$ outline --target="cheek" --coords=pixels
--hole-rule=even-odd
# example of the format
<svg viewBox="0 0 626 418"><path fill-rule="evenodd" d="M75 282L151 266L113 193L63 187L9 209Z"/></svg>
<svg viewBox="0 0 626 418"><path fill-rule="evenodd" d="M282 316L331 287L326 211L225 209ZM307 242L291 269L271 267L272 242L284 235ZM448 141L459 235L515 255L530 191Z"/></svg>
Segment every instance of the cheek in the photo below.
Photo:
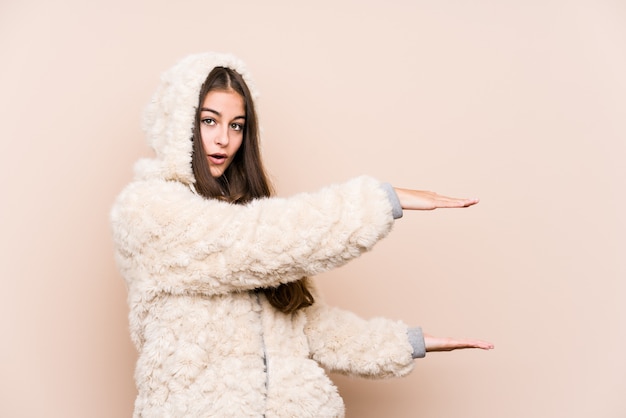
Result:
<svg viewBox="0 0 626 418"><path fill-rule="evenodd" d="M200 131L200 136L204 146L206 147L210 137L209 134L208 130L203 126L201 126Z"/></svg>
<svg viewBox="0 0 626 418"><path fill-rule="evenodd" d="M239 148L240 148L243 141L243 135L236 135L238 136L234 137L231 143L233 147L233 153L234 153L238 152Z"/></svg>

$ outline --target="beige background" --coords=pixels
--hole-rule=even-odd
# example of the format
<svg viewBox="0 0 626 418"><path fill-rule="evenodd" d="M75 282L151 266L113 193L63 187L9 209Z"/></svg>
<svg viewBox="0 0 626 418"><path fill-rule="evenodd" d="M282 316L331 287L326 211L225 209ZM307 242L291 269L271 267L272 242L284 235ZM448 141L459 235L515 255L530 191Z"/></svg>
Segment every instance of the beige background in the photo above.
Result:
<svg viewBox="0 0 626 418"><path fill-rule="evenodd" d="M622 0L438 1L198 1L46 1L0 0L0 177L1 181L0 408L1 417L129 417L135 395L132 374L136 355L127 334L125 287L114 266L107 216L113 198L130 179L133 161L149 153L139 127L140 113L163 71L188 53L210 50L233 52L246 61L262 93L260 104L266 161L281 195L310 190L366 172L396 185L430 189L457 196L480 196L482 203L471 209L405 214L389 238L353 264L318 278L329 301L367 317L382 315L422 325L428 333L489 339L497 345L495 352L434 353L418 361L414 374L398 380L368 381L334 376L346 401L349 417L600 417L626 417L626 256L625 187L626 115L626 5Z"/></svg>

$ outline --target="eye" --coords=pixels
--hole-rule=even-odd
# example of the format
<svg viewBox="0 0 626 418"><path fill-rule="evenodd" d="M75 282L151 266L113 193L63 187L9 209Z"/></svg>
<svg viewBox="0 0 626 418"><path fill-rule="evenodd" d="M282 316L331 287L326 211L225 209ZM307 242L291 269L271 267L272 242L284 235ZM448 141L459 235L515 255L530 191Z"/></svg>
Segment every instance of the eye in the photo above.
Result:
<svg viewBox="0 0 626 418"><path fill-rule="evenodd" d="M205 124L206 125L211 126L216 124L216 121L214 119L210 118L203 118L202 120L201 118L201 123Z"/></svg>
<svg viewBox="0 0 626 418"><path fill-rule="evenodd" d="M244 125L240 123L231 123L230 125L231 129L235 130L236 131L242 131L244 129Z"/></svg>

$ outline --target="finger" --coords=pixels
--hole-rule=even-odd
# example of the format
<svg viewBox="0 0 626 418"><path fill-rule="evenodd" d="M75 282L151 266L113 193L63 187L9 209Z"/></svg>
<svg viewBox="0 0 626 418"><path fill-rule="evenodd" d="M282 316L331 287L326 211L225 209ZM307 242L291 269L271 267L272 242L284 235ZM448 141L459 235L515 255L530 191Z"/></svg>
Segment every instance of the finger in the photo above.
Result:
<svg viewBox="0 0 626 418"><path fill-rule="evenodd" d="M476 203L480 200L477 198L463 198L447 196L434 193L431 196L432 199L438 201L451 203L455 203L470 204Z"/></svg>
<svg viewBox="0 0 626 418"><path fill-rule="evenodd" d="M455 198L444 197L440 197L434 202L436 207L441 208L457 208L468 207L476 204L480 201L478 198L467 198L463 199Z"/></svg>
<svg viewBox="0 0 626 418"><path fill-rule="evenodd" d="M482 349L489 350L494 348L494 345L492 343L480 340L465 340L461 341L458 341L459 345L458 347L461 348L477 348Z"/></svg>
<svg viewBox="0 0 626 418"><path fill-rule="evenodd" d="M476 343L466 344L462 347L458 347L461 348L474 348L486 350L489 350L494 348L493 344L485 343L481 343L483 342L479 343Z"/></svg>

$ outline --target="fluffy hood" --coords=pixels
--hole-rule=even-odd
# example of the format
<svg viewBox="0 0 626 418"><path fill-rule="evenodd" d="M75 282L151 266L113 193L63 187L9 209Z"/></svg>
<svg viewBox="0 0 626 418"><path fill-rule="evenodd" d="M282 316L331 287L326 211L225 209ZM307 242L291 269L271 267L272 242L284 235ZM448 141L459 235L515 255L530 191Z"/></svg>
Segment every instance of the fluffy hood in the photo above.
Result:
<svg viewBox="0 0 626 418"><path fill-rule="evenodd" d="M145 110L143 121L143 129L146 134L148 142L157 154L154 159L144 159L137 162L135 169L138 178L158 178L181 181L186 184L196 183L191 167L192 145L191 140L196 110L202 85L210 71L216 67L228 67L240 73L248 85L253 98L256 99L257 93L244 63L233 55L210 52L188 56L162 75L160 84Z"/></svg>

